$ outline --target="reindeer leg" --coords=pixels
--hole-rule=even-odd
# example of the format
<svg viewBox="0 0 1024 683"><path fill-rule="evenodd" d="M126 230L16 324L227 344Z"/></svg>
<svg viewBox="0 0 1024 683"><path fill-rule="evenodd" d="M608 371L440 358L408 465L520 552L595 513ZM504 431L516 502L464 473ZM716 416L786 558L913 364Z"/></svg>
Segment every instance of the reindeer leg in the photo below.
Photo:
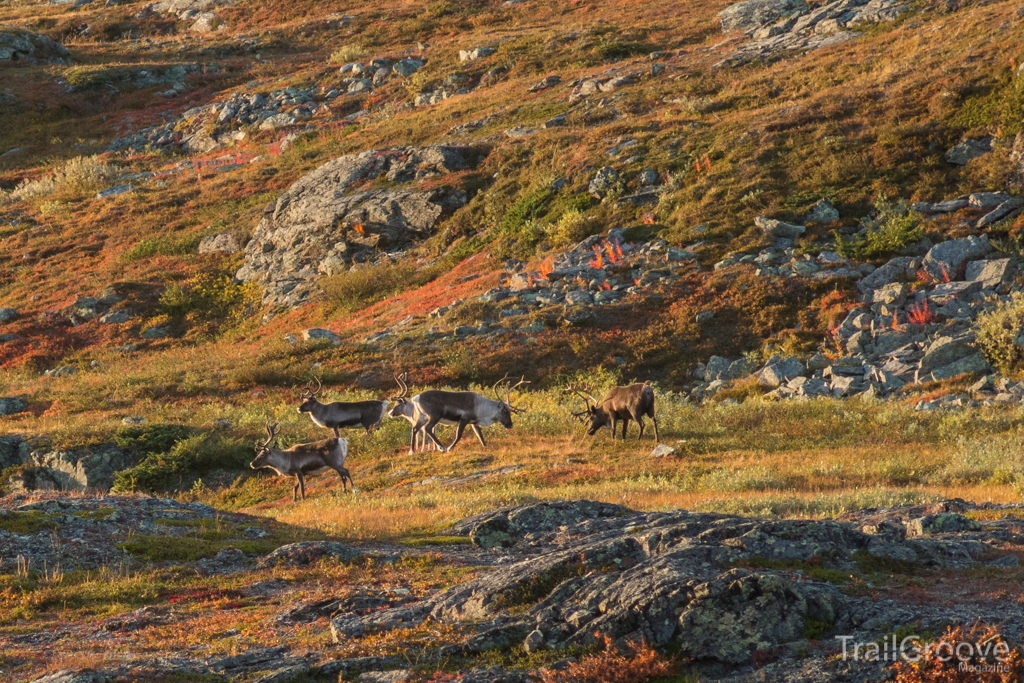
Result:
<svg viewBox="0 0 1024 683"><path fill-rule="evenodd" d="M481 431L477 424L472 424L471 427L477 437L479 441L482 446L486 447L485 441Z"/></svg>
<svg viewBox="0 0 1024 683"><path fill-rule="evenodd" d="M467 425L467 422L460 421L457 426L455 438L451 445L447 448L450 452L461 439L463 435L464 430Z"/></svg>
<svg viewBox="0 0 1024 683"><path fill-rule="evenodd" d="M335 468L341 478L341 481L343 485L343 492L347 493L347 484L346 480L351 481L351 478L347 469L343 467L338 467L340 468ZM353 489L355 488L353 482Z"/></svg>
<svg viewBox="0 0 1024 683"><path fill-rule="evenodd" d="M638 423L639 428L638 441L642 439L642 436L644 432L645 426L643 419L643 414L639 415L634 415L633 419Z"/></svg>
<svg viewBox="0 0 1024 683"><path fill-rule="evenodd" d="M304 483L304 476L301 472L297 474L298 481L299 480L301 496L302 500L306 499Z"/></svg>
<svg viewBox="0 0 1024 683"><path fill-rule="evenodd" d="M440 452L446 452L447 449L439 442L434 433L434 429L440 420L440 418L436 419L432 418L427 423L423 429L423 431L426 435L430 439Z"/></svg>
<svg viewBox="0 0 1024 683"><path fill-rule="evenodd" d="M622 437L623 441L625 441L627 436L627 432L629 420L629 418L623 418Z"/></svg>
<svg viewBox="0 0 1024 683"><path fill-rule="evenodd" d="M660 443L660 437L658 431L658 425L657 420L652 410L651 418L654 426L655 438L657 443Z"/></svg>
<svg viewBox="0 0 1024 683"><path fill-rule="evenodd" d="M618 423L618 419L613 416L612 421L611 427L613 442L616 437L616 432Z"/></svg>
<svg viewBox="0 0 1024 683"><path fill-rule="evenodd" d="M340 438L340 434L339 427L336 426L332 428L336 438Z"/></svg>

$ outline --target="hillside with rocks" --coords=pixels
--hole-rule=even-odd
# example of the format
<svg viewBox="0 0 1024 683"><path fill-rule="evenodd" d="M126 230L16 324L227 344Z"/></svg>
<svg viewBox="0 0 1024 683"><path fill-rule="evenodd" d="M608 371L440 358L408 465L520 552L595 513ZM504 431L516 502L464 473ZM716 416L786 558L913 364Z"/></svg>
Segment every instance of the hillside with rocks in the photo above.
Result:
<svg viewBox="0 0 1024 683"><path fill-rule="evenodd" d="M940 673L841 658L837 636L870 644L895 635L999 637L1018 648L1024 623L1017 611L1020 502L1024 487L1024 7L1012 0L719 0L634 2L505 0L366 2L355 0L15 0L0 4L0 673L11 680L316 680L604 683L603 670L631 681L938 681ZM292 501L293 477L251 467L255 445L282 448L335 435L297 407L317 382L322 401L387 400L389 409L428 389L471 390L507 405L511 427L489 426L448 452L410 450L410 424L399 415L343 432L354 494L328 473L307 477L308 496ZM588 410L614 386L650 382L660 436L585 436ZM437 434L446 446L456 437L443 420Z"/></svg>

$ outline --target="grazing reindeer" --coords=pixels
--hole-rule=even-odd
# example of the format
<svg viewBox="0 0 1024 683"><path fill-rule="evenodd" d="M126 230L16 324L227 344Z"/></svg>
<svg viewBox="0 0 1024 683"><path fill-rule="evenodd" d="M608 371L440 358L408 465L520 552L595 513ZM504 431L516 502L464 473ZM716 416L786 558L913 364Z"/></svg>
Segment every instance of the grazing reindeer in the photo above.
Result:
<svg viewBox="0 0 1024 683"><path fill-rule="evenodd" d="M409 390L407 382L408 372L401 375L394 375L402 391L401 395L389 398L396 403L388 413L389 417L406 419L410 424L412 433L409 454L426 450L437 450L436 442L427 442L422 428L428 420L419 408L418 402L420 395L407 398ZM477 424L469 424L482 445L486 446L482 433ZM439 424L457 424L454 420L442 419Z"/></svg>
<svg viewBox="0 0 1024 683"><path fill-rule="evenodd" d="M525 410L511 406L510 394L521 385L529 383L522 379L514 386L505 386L505 396L503 400L497 393L498 386L506 382L507 376L492 387L497 400L493 400L473 392L453 392L438 390L426 390L413 399L420 414L416 428L421 431L443 452L451 451L461 439L466 425L472 426L482 445L487 446L478 427L486 427L498 422L507 429L512 429L512 413L524 413ZM446 448L440 443L434 433L434 428L445 420L457 425L455 440Z"/></svg>
<svg viewBox="0 0 1024 683"><path fill-rule="evenodd" d="M340 437L339 428L361 426L370 434L380 423L387 411L388 401L369 401L321 403L317 398L323 387L317 377L317 389L313 389L311 380L301 395L301 403L298 408L299 413L309 413L312 420L318 426L333 429L335 436Z"/></svg>
<svg viewBox="0 0 1024 683"><path fill-rule="evenodd" d="M577 394L585 401L586 410L572 414L585 423L589 420L587 435L594 435L601 427L610 426L614 440L618 420L622 420L622 439L626 439L627 427L631 418L639 424L638 440L642 438L645 427L643 417L648 416L653 420L656 442L660 440L657 420L655 416L655 396L649 382L613 387L600 403L589 394L570 386L567 391Z"/></svg>
<svg viewBox="0 0 1024 683"><path fill-rule="evenodd" d="M317 474L325 471L329 468L337 471L341 478L344 492L348 491L346 482L351 483L353 494L356 490L349 472L345 467L348 449L347 439L337 437L305 444L298 444L284 450L272 449L270 444L276 436L279 430L278 425L267 422L266 427L268 438L264 444L256 443L256 456L250 465L253 469L270 468L282 476L296 476L297 482L293 488L293 502L297 501L297 494L301 489L301 497L305 501L304 475L309 474Z"/></svg>

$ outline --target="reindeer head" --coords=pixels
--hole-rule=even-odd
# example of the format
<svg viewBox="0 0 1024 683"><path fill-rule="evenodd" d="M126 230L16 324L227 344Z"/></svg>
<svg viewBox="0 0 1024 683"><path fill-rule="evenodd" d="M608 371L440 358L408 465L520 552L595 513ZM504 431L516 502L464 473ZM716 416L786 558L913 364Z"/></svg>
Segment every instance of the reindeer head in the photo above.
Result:
<svg viewBox="0 0 1024 683"><path fill-rule="evenodd" d="M592 436L603 427L608 426L609 422L607 414L605 412L598 409L598 403L596 399L588 393L570 385L566 390L567 393L573 393L580 397L584 402L585 410L572 413L573 417L577 419L582 423L587 426L587 435Z"/></svg>
<svg viewBox="0 0 1024 683"><path fill-rule="evenodd" d="M408 371L401 374L392 373L401 390L399 395L388 397L387 401L395 403L388 412L388 416L393 418L412 417L413 413L413 408L412 404L408 399L409 388L407 383L408 375Z"/></svg>
<svg viewBox="0 0 1024 683"><path fill-rule="evenodd" d="M269 465L269 461L272 451L270 444L279 432L279 427L278 423L272 423L268 421L266 427L268 438L262 445L258 440L255 446L256 456L250 464L250 468L259 469Z"/></svg>
<svg viewBox="0 0 1024 683"><path fill-rule="evenodd" d="M311 412L319 402L316 397L322 390L322 384L319 378L314 378L317 384L317 388L313 390L313 381L308 382L306 388L302 393L300 398L301 402L297 409L299 413Z"/></svg>
<svg viewBox="0 0 1024 683"><path fill-rule="evenodd" d="M511 404L511 393L521 385L530 384L522 378L516 385L509 386L510 381L507 375L504 378L495 384L492 388L497 400L501 405L499 412L497 421L507 429L513 428L512 417L512 413L526 413L525 409L518 408ZM504 389L504 398L497 392L500 386Z"/></svg>

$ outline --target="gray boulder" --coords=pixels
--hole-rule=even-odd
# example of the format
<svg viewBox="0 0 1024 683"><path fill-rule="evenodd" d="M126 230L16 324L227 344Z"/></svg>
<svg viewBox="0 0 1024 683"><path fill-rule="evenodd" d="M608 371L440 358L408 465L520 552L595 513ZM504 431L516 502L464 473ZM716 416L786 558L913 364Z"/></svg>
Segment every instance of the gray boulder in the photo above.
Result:
<svg viewBox="0 0 1024 683"><path fill-rule="evenodd" d="M840 216L839 212L828 199L823 198L815 204L805 217L803 222L810 223L827 224L839 220Z"/></svg>
<svg viewBox="0 0 1024 683"><path fill-rule="evenodd" d="M611 191L617 187L620 178L618 173L615 169L606 166L598 170L590 182L588 188L588 192L593 196L600 199L607 195Z"/></svg>
<svg viewBox="0 0 1024 683"><path fill-rule="evenodd" d="M947 366L963 358L973 355L976 351L974 344L975 340L973 335L962 335L957 337L945 336L937 337L929 346L919 364L919 371L926 373L938 368Z"/></svg>
<svg viewBox="0 0 1024 683"><path fill-rule="evenodd" d="M392 67L393 72L403 78L407 78L416 72L424 66L424 62L421 60L413 58L404 58L397 61Z"/></svg>
<svg viewBox="0 0 1024 683"><path fill-rule="evenodd" d="M259 560L259 567L271 567L279 565L292 566L304 566L316 563L325 558L331 558L343 562L349 562L361 555L358 550L344 543L328 541L304 541L281 546Z"/></svg>
<svg viewBox="0 0 1024 683"><path fill-rule="evenodd" d="M887 284L912 277L913 273L908 273L913 267L917 259L910 257L896 257L867 275L858 283L858 288L861 292L866 294Z"/></svg>
<svg viewBox="0 0 1024 683"><path fill-rule="evenodd" d="M778 239L778 238L795 240L802 236L806 230L805 226L790 224L779 220L762 217L756 217L754 220L755 224L767 238Z"/></svg>
<svg viewBox="0 0 1024 683"><path fill-rule="evenodd" d="M0 416L4 416L16 414L24 411L28 404L23 399L16 397L6 397L4 398L0 398Z"/></svg>
<svg viewBox="0 0 1024 683"><path fill-rule="evenodd" d="M45 36L20 29L4 29L0 34L0 63L12 63L17 65L42 63L59 64L71 64L71 55L65 47Z"/></svg>
<svg viewBox="0 0 1024 683"><path fill-rule="evenodd" d="M928 274L940 282L961 279L962 270L968 261L976 260L992 251L992 247L986 235L969 237L943 242L932 247L925 256L922 265Z"/></svg>
<svg viewBox="0 0 1024 683"><path fill-rule="evenodd" d="M758 376L758 382L760 386L774 387L778 387L799 376L803 375L806 369L803 363L797 357L789 357L789 358L773 361L766 365L760 372Z"/></svg>
<svg viewBox="0 0 1024 683"><path fill-rule="evenodd" d="M1012 280L1015 270L1013 260L1008 258L967 262L965 273L965 279L971 282L980 282L983 288L992 288Z"/></svg>
<svg viewBox="0 0 1024 683"><path fill-rule="evenodd" d="M106 491L111 487L116 473L135 464L136 457L112 445L108 444L66 451L33 451L26 462L39 471L36 478L40 483L45 482L44 488L52 488L63 491Z"/></svg>
<svg viewBox="0 0 1024 683"><path fill-rule="evenodd" d="M807 3L803 0L746 0L729 6L718 14L723 32L738 31L748 32L775 21L783 17L799 13L807 9Z"/></svg>
<svg viewBox="0 0 1024 683"><path fill-rule="evenodd" d="M967 374L978 374L990 371L991 367L982 353L976 352L945 366L932 370L931 375L931 379L935 381L949 379Z"/></svg>
<svg viewBox="0 0 1024 683"><path fill-rule="evenodd" d="M16 309L8 307L0 308L0 323L6 323L12 321L18 317L18 312Z"/></svg>
<svg viewBox="0 0 1024 683"><path fill-rule="evenodd" d="M944 157L947 162L958 165L965 165L971 160L987 153L991 151L991 144L992 138L973 139L968 139L963 141L952 147L945 153Z"/></svg>
<svg viewBox="0 0 1024 683"><path fill-rule="evenodd" d="M202 254L217 253L234 254L242 248L238 235L234 233L221 233L203 238L198 247L198 253Z"/></svg>
<svg viewBox="0 0 1024 683"><path fill-rule="evenodd" d="M345 156L328 163L302 178L268 206L245 251L245 261L236 276L239 280L258 282L264 289L264 305L293 307L299 305L314 292L316 278L345 271L352 263L366 261L377 253L402 250L429 236L441 220L466 203L467 198L464 192L447 187L424 189L405 187L353 190L352 186L380 179L401 183L454 172L469 167L465 147L435 146L415 148L396 148Z"/></svg>
<svg viewBox="0 0 1024 683"><path fill-rule="evenodd" d="M729 360L720 356L712 356L709 360L705 367L705 373L704 377L706 381L711 381L723 379L731 379L732 376L730 372L731 364Z"/></svg>

